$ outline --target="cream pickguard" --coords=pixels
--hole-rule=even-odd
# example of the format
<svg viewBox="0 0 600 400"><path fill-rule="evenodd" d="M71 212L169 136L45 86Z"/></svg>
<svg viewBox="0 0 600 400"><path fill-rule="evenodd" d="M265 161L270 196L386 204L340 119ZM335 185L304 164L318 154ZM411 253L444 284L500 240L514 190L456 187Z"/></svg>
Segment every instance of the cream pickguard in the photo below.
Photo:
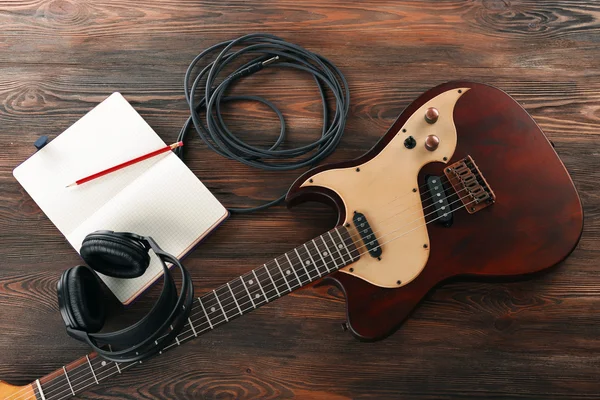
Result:
<svg viewBox="0 0 600 400"><path fill-rule="evenodd" d="M350 224L352 235L363 256L355 263L340 270L365 280L376 286L392 288L403 286L416 278L426 265L429 256L430 244L424 216L432 210L423 211L417 176L423 166L436 161L445 163L453 156L457 142L457 134L453 119L453 110L458 99L469 89L463 88L445 92L427 102L414 113L387 146L374 158L358 167L334 169L321 172L307 179L301 186L319 186L328 188L336 192L344 202L346 213L346 224ZM353 224L352 218L355 211L365 215L382 249L380 260L369 255ZM439 119L431 125L424 118L427 109L435 107L439 112ZM439 144L436 150L430 151L425 146L425 140L430 135L438 136ZM410 150L404 143L408 135L416 139L416 146Z"/></svg>

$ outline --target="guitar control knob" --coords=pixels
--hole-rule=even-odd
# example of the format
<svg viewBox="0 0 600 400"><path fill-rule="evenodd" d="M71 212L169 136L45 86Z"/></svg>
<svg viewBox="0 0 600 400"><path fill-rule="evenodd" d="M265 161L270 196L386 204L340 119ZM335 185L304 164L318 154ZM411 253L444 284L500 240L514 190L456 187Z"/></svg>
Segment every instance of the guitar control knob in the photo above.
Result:
<svg viewBox="0 0 600 400"><path fill-rule="evenodd" d="M432 124L436 122L438 120L439 116L439 112L436 108L432 107L431 107L426 110L425 117L425 119L427 123Z"/></svg>
<svg viewBox="0 0 600 400"><path fill-rule="evenodd" d="M425 148L429 151L434 151L438 148L440 141L440 139L435 135L428 135L425 141Z"/></svg>

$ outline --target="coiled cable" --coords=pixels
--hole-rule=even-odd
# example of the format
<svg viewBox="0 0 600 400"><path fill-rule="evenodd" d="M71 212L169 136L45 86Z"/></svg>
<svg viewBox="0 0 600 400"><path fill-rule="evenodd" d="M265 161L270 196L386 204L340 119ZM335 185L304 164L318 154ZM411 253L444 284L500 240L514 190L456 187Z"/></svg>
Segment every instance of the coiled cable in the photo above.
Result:
<svg viewBox="0 0 600 400"><path fill-rule="evenodd" d="M213 45L196 56L186 71L184 85L186 100L189 106L190 114L179 134L178 141L184 141L192 125L199 136L210 149L222 156L262 170L285 171L314 166L327 157L335 150L343 134L350 101L348 83L339 69L330 60L271 34L255 33ZM229 96L225 94L230 85L241 78L251 75L267 67L288 68L303 71L312 75L318 88L323 106L323 125L320 137L311 143L290 149L279 149L286 137L286 127L283 115L275 105L261 96L245 95ZM251 145L241 139L228 129L221 113L221 103L241 100L259 102L269 107L278 116L281 128L277 140L268 149ZM231 213L246 213L264 209L278 204L284 200L285 194L278 198L256 207L244 208L228 208ZM332 113L329 109L326 98L326 89L330 90L335 99L335 106ZM229 66L235 66L235 62L242 64L232 73L223 77L222 71ZM243 55L256 56L249 61L240 62ZM178 147L176 154L183 159L183 149ZM206 60L211 57L215 57L210 61Z"/></svg>

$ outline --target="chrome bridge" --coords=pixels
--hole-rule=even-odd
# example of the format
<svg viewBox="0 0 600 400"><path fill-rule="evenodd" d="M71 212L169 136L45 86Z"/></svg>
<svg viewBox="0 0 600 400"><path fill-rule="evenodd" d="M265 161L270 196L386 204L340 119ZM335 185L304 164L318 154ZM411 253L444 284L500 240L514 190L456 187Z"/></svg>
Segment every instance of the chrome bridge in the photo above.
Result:
<svg viewBox="0 0 600 400"><path fill-rule="evenodd" d="M471 157L472 156L468 156L463 159L445 168L444 172L448 180L452 185L455 191L459 196L463 205L471 215L493 204L496 200L496 196L481 173L481 172Z"/></svg>

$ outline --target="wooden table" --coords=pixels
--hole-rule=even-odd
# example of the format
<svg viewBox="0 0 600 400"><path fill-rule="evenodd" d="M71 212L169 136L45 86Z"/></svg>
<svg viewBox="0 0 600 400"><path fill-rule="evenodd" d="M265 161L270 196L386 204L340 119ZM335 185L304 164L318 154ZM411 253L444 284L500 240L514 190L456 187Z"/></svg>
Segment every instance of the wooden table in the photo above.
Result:
<svg viewBox="0 0 600 400"><path fill-rule="evenodd" d="M423 1L280 1L267 2L225 1L203 2L164 0L129 1L21 0L0 3L0 276L0 378L14 384L26 384L87 353L87 347L67 336L57 307L55 284L61 271L82 261L13 177L11 170L33 152L33 143L42 133L55 137L113 91L120 91L166 142L173 142L187 114L182 88L184 70L196 54L212 44L250 32L263 31L276 34L330 58L345 73L351 88L351 106L344 138L330 162L357 157L372 146L407 104L428 88L451 79L471 79L496 85L515 97L543 127L572 176L585 208L585 228L579 247L562 265L537 278L515 283L453 283L434 292L396 334L378 343L360 343L339 328L345 314L343 295L332 287L308 287L117 377L111 384L93 387L83 398L375 398L600 398L600 244L600 1L469 0ZM199 295L325 231L335 222L332 212L321 206L304 206L292 213L282 207L250 215L232 217L186 260ZM257 172L211 153L196 137L189 143L187 164L225 205L255 205L284 191L300 171L283 174ZM282 109L290 126L290 143L303 143L317 136L321 125L320 100L310 76L275 69L263 71L235 88L234 92L264 94ZM267 143L278 134L277 117L260 105L239 103L229 109L228 124L256 143ZM157 294L152 292L126 316L140 315Z"/></svg>

